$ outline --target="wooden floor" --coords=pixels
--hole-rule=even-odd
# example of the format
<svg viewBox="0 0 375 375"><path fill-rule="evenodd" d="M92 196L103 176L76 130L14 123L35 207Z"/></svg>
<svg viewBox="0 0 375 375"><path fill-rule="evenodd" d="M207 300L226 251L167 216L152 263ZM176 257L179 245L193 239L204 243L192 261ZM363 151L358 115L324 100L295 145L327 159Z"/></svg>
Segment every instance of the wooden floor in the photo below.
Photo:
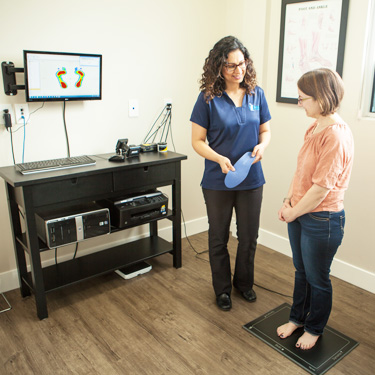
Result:
<svg viewBox="0 0 375 375"><path fill-rule="evenodd" d="M290 258L259 245L256 258L256 291L259 299L254 303L248 303L236 293L232 293L233 309L228 313L218 309L215 303L208 262L197 258L194 252L184 238L183 243L183 268L173 269L171 255L167 254L149 261L154 268L148 273L126 281L113 273L47 294L49 318L42 321L37 319L34 297L21 298L19 290L4 293L12 306L11 310L0 315L0 374L29 375L110 374L230 374L291 375L308 373L243 329L243 325L285 302L291 303L291 298L278 295L258 287L262 286L287 295L291 295L293 280L293 268ZM352 375L373 375L375 367L375 295L334 278L334 306L329 323L331 327L360 342L359 346L328 371L329 375L345 374ZM199 253L207 248L207 232L190 237L191 242ZM235 251L236 240L231 237L229 247L233 259ZM207 253L199 257L207 260Z"/></svg>

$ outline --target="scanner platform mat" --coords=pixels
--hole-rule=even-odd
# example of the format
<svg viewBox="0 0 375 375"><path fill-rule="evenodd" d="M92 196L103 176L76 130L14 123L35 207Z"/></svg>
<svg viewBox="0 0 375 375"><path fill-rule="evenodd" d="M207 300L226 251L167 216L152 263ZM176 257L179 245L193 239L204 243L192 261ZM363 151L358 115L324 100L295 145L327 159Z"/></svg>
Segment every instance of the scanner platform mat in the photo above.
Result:
<svg viewBox="0 0 375 375"><path fill-rule="evenodd" d="M245 180L250 170L252 164L255 158L251 156L252 152L247 152L234 164L235 171L229 171L226 176L224 181L226 188L233 188L237 186Z"/></svg>
<svg viewBox="0 0 375 375"><path fill-rule="evenodd" d="M250 322L244 325L243 328L273 348L309 373L319 375L323 374L332 367L355 348L359 343L328 326L325 327L324 333L318 340L314 347L309 350L303 350L295 347L297 340L303 333L303 328L296 329L290 337L283 339L279 338L276 331L277 327L288 322L291 308L289 304L285 303Z"/></svg>

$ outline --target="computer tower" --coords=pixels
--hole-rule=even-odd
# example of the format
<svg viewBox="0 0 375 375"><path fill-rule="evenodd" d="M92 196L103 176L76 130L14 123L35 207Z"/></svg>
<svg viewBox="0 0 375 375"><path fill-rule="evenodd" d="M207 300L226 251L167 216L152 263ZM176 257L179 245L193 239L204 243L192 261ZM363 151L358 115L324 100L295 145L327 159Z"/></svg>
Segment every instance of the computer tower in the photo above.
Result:
<svg viewBox="0 0 375 375"><path fill-rule="evenodd" d="M90 238L110 233L110 215L109 210L94 203L88 203L88 204L72 207L68 209L66 207L62 210L50 212L41 212L36 215L37 232L39 237L49 248L53 248L66 245L84 240Z"/></svg>

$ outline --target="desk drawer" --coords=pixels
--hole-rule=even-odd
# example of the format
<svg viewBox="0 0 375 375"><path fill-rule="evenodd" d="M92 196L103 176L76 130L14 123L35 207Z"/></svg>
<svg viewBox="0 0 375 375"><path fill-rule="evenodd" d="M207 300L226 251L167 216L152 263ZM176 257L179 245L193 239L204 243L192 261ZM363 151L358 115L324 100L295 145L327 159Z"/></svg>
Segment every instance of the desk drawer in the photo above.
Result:
<svg viewBox="0 0 375 375"><path fill-rule="evenodd" d="M114 190L118 191L130 188L136 188L145 186L150 185L156 185L171 182L175 177L175 163L169 163L164 165L153 165L135 169L131 169L117 172L114 173Z"/></svg>
<svg viewBox="0 0 375 375"><path fill-rule="evenodd" d="M79 199L86 197L94 197L98 195L112 192L112 172L104 174L74 178L53 182L33 186L33 193L34 205L38 206L55 203L68 202L72 200Z"/></svg>

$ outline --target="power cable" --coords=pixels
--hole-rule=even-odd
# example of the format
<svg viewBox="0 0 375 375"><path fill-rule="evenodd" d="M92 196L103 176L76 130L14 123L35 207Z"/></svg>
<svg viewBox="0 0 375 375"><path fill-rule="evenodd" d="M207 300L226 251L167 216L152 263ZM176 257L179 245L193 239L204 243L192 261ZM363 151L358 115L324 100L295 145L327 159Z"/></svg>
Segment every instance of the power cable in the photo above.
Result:
<svg viewBox="0 0 375 375"><path fill-rule="evenodd" d="M65 134L66 138L67 150L67 154L69 158L70 156L70 151L68 135L66 124L65 114L66 108L66 103L64 100L63 105L63 119Z"/></svg>
<svg viewBox="0 0 375 375"><path fill-rule="evenodd" d="M13 163L16 164L14 152L13 133L15 133L19 130L23 128L24 130L23 150L22 162L24 161L24 157L25 141L25 132L26 126L28 123L32 114L33 114L39 110L44 107L45 102L43 102L42 106L41 106L29 114L27 121L26 121L24 117L23 118L24 122L22 126L18 127L17 129L13 131L13 129L11 126L9 131L10 135L11 143L11 147L12 153Z"/></svg>
<svg viewBox="0 0 375 375"><path fill-rule="evenodd" d="M195 253L197 258L203 261L205 261L209 263L209 261L205 259L199 257L199 255L206 253L208 253L208 250L205 250L201 252L198 252L194 247L190 241L190 240L187 234L187 230L185 221L182 209L181 212L181 213L184 226L185 237L187 240L190 246Z"/></svg>
<svg viewBox="0 0 375 375"><path fill-rule="evenodd" d="M24 163L25 146L26 132L26 121L24 116L21 116L21 119L22 117L24 123L23 127L24 129L23 146L22 157L22 163Z"/></svg>
<svg viewBox="0 0 375 375"><path fill-rule="evenodd" d="M78 242L76 242L75 253L74 251L73 259L75 259L77 254L78 246Z"/></svg>
<svg viewBox="0 0 375 375"><path fill-rule="evenodd" d="M196 254L196 258L209 263L209 260L204 259L198 256L205 253L208 253L208 250L205 250L201 252L198 252L191 243L187 233L186 225L184 217L182 210L181 209L182 220L183 220L185 236L190 246ZM289 298L293 298L292 296L281 293L268 288L262 286L258 284L254 283L255 287L256 285L257 287L267 291L281 296Z"/></svg>
<svg viewBox="0 0 375 375"><path fill-rule="evenodd" d="M13 161L14 164L16 164L15 160L14 151L13 137L12 133L13 135L12 127L10 127L10 131L8 132L10 132L11 146Z"/></svg>

